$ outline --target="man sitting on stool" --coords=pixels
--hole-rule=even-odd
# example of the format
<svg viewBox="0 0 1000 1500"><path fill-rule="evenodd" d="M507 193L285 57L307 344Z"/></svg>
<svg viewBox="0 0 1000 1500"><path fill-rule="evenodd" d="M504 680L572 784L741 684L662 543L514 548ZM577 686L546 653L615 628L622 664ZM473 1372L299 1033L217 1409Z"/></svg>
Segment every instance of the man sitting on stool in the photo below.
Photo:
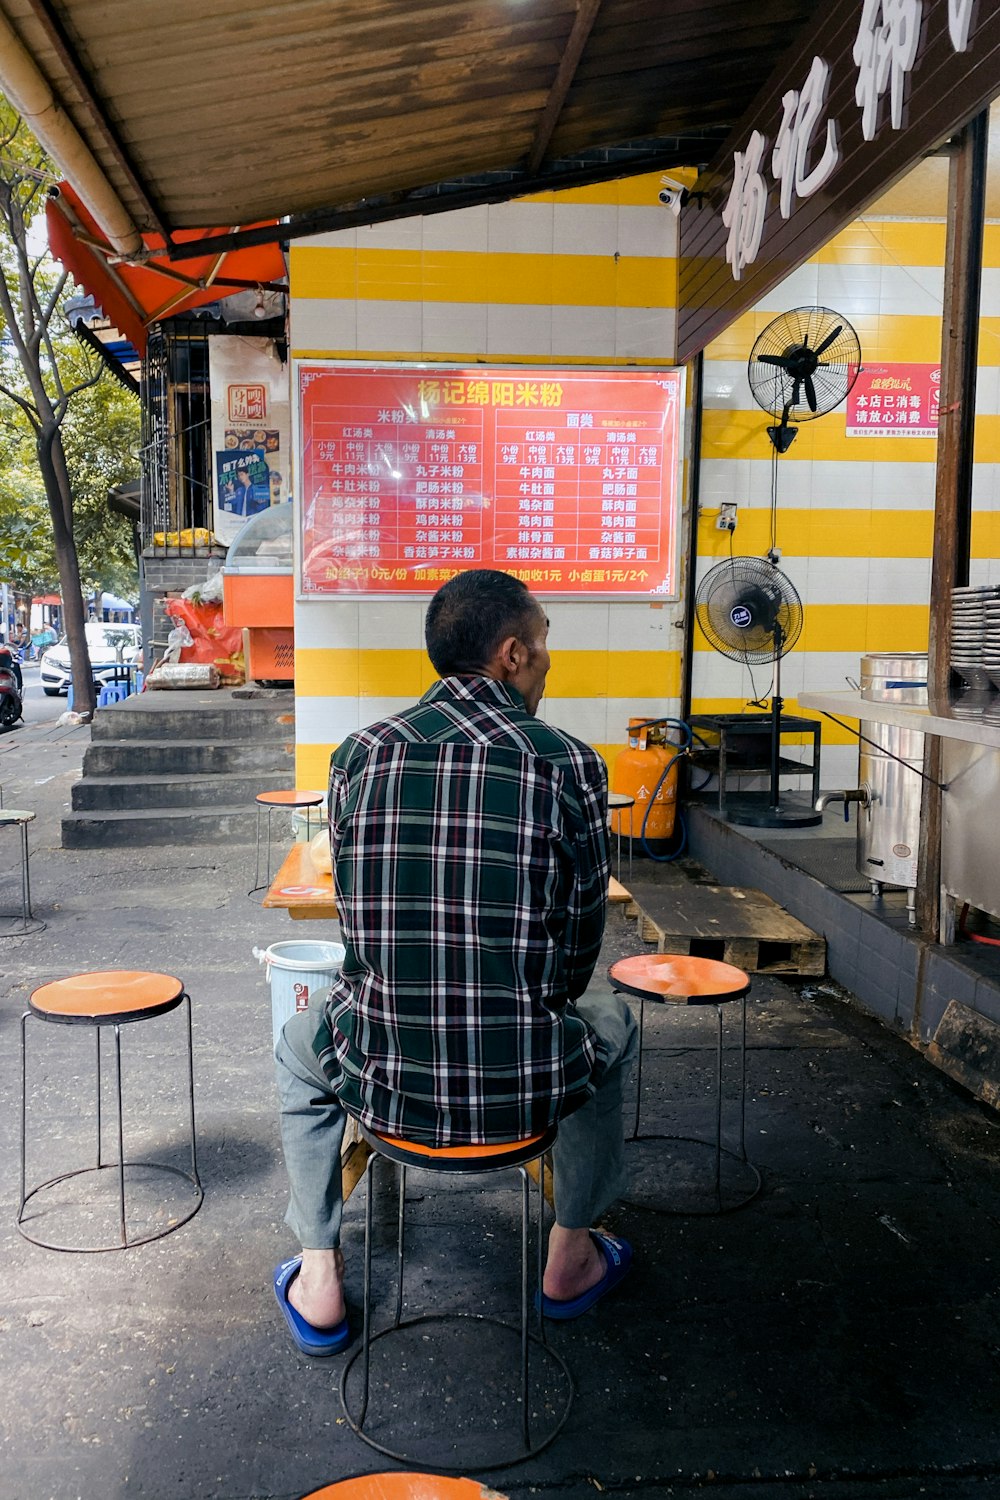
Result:
<svg viewBox="0 0 1000 1500"><path fill-rule="evenodd" d="M550 1318L578 1317L622 1279L632 1258L628 1244L590 1228L625 1187L622 1091L636 1049L636 1027L628 1007L603 984L585 995L601 948L609 876L605 764L591 748L535 718L549 667L546 615L525 586L507 573L479 569L454 576L431 600L426 617L427 653L441 678L414 707L350 736L332 757L329 805L335 891L347 957L325 1004L289 1020L275 1049L290 1200L286 1220L304 1249L275 1272L275 1291L294 1340L306 1352L331 1355L348 1342L340 1236L342 1209L340 1151L347 1108L369 1128L431 1146L512 1142L560 1124L553 1155L555 1214L543 1284L543 1309Z"/></svg>

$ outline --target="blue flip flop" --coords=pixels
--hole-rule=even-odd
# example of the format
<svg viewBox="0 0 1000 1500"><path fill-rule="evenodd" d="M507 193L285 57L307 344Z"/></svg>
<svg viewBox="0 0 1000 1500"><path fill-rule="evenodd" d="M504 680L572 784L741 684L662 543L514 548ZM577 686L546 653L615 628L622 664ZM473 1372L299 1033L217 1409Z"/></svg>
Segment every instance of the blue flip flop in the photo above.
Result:
<svg viewBox="0 0 1000 1500"><path fill-rule="evenodd" d="M551 1298L543 1294L536 1298L536 1308L540 1302L542 1312L545 1317L556 1320L570 1320L581 1316L621 1282L630 1270L633 1257L632 1247L627 1241L591 1229L591 1237L602 1252L606 1261L605 1275L592 1287L574 1299L564 1300Z"/></svg>
<svg viewBox="0 0 1000 1500"><path fill-rule="evenodd" d="M295 1344L302 1353L315 1357L324 1357L334 1355L346 1347L350 1338L347 1318L333 1328L321 1330L307 1322L288 1300L288 1289L301 1268L301 1256L297 1256L278 1265L274 1273L273 1282L275 1295Z"/></svg>

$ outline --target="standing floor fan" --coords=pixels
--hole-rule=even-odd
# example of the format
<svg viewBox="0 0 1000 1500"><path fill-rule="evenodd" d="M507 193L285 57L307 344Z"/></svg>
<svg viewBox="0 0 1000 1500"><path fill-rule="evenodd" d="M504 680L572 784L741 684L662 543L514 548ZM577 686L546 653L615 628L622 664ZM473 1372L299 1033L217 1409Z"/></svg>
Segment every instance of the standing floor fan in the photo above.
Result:
<svg viewBox="0 0 1000 1500"><path fill-rule="evenodd" d="M810 827L821 823L822 815L802 806L782 806L779 793L780 759L780 723L783 704L780 691L780 661L800 637L803 621L801 597L787 576L768 558L735 557L715 565L703 579L696 596L696 620L709 643L724 656L749 667L769 663L774 665L774 693L771 703L769 795L764 799L732 798L730 821L759 827Z"/></svg>

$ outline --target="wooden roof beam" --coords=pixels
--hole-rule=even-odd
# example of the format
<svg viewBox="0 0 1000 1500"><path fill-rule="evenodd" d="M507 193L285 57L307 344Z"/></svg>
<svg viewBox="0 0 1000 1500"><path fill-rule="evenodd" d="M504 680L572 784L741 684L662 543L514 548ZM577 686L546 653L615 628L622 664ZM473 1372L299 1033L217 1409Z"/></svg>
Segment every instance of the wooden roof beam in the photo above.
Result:
<svg viewBox="0 0 1000 1500"><path fill-rule="evenodd" d="M577 0L577 11L547 101L539 119L534 140L527 159L525 170L527 176L535 176L548 150L564 104L572 84L583 53L601 7L601 0Z"/></svg>

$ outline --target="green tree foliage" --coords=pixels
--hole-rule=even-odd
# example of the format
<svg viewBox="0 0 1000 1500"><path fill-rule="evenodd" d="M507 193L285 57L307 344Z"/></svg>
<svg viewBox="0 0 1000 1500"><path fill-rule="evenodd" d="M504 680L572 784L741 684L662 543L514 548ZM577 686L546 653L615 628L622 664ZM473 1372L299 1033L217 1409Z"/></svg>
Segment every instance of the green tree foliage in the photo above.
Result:
<svg viewBox="0 0 1000 1500"><path fill-rule="evenodd" d="M0 98L0 462L0 567L5 549L13 578L36 586L57 575L70 651L78 709L89 717L96 705L84 630L83 590L101 584L119 592L134 592L134 573L126 584L129 537L125 521L105 514L104 502L108 486L135 474L138 431L138 405L108 376L97 357L77 342L60 311L68 276L51 261L37 223L53 173L44 153L6 101ZM48 512L49 528L42 527L43 505Z"/></svg>
<svg viewBox="0 0 1000 1500"><path fill-rule="evenodd" d="M105 589L122 597L135 597L139 585L129 522L106 509L107 490L135 477L139 467L140 418L137 399L108 376L81 390L73 401L61 431L74 493L74 532L84 593ZM34 434L22 412L0 398L0 575L16 588L35 593L58 592L59 578L48 508L36 458ZM65 370L80 362L83 352L72 331L53 330Z"/></svg>

